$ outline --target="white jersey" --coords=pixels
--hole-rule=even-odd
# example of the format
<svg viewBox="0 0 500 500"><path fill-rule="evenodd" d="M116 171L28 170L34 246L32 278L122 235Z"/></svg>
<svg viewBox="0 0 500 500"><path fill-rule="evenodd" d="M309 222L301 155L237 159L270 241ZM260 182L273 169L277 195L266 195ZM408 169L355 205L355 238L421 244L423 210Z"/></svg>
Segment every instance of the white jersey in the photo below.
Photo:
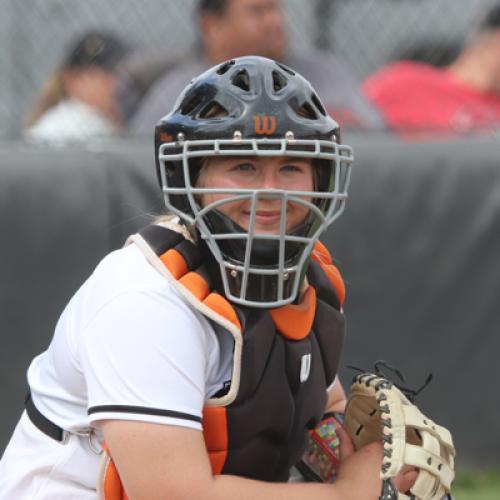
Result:
<svg viewBox="0 0 500 500"><path fill-rule="evenodd" d="M43 415L57 425L73 434L66 445L57 442L42 433L23 415L0 463L0 498L57 498L53 494L62 483L81 481L80 487L94 499L99 456L91 449L99 447L98 437L79 438L95 427L95 422L102 419L138 420L201 429L201 417L205 400L219 391L231 378L234 341L227 332L213 325L182 298L169 281L155 270L136 245L132 244L107 256L69 302L57 324L54 336L48 349L33 360L27 373L34 404ZM61 446L67 446L69 455L64 462L62 471L50 478L46 476L51 469L54 452L61 453ZM45 443L47 454L42 453L43 446L28 446L34 439ZM47 485L47 496L32 488L42 483Z"/></svg>
<svg viewBox="0 0 500 500"><path fill-rule="evenodd" d="M117 129L115 125L96 108L76 99L72 99L68 98L61 101L53 107L46 111L38 120L38 121L25 131L25 137L29 140L54 144L69 142L79 142L94 138L107 137L116 135Z"/></svg>

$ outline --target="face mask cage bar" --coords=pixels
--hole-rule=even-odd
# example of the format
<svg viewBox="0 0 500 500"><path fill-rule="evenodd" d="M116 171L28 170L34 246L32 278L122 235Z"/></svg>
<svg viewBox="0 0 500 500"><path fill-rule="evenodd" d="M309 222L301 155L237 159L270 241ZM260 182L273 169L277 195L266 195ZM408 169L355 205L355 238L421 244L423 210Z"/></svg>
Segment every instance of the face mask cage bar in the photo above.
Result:
<svg viewBox="0 0 500 500"><path fill-rule="evenodd" d="M220 266L224 292L229 300L246 306L270 308L290 304L297 297L303 277L303 272L316 242L329 225L340 216L344 209L350 178L350 166L353 160L352 148L325 140L255 139L221 140L173 141L159 146L160 175L164 200L167 209L178 216L189 225L196 226ZM231 189L198 187L192 184L190 159L217 156L284 156L327 160L332 173L327 191L291 191L275 189ZM249 199L251 207L247 232L214 232L207 223L207 216L223 204ZM255 233L257 201L264 199L279 199L282 210L279 234ZM286 209L288 202L305 207L310 211L310 230L305 234L286 234ZM268 240L277 246L277 258L274 266L255 265L252 261L252 253L256 243ZM245 247L244 256L240 262L230 258L221 250L221 244L230 240L243 240ZM172 162L181 162L184 186L172 186L169 173ZM250 297L251 281L268 284L260 288L273 288L272 297ZM200 208L198 200L203 194L221 194L225 197ZM181 210L172 203L171 197L186 196L191 212ZM286 247L291 244L302 248L293 259L286 259Z"/></svg>

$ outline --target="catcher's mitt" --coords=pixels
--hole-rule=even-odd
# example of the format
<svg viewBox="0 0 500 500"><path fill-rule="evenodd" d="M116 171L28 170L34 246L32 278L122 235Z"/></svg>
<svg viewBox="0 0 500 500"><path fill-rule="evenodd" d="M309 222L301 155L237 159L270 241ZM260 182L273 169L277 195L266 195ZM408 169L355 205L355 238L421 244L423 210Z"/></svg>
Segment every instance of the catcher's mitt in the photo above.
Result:
<svg viewBox="0 0 500 500"><path fill-rule="evenodd" d="M403 393L394 383L385 378L381 374L363 373L356 376L350 389L344 420L344 426L351 438L356 449L374 441L380 441L383 446L383 461L381 471L383 486L380 498L385 500L402 499L429 500L440 500L448 497L454 476L454 461L455 451L450 432L437 424L421 413L419 409ZM397 475L405 464L417 468L417 479L407 495L398 492L390 480Z"/></svg>

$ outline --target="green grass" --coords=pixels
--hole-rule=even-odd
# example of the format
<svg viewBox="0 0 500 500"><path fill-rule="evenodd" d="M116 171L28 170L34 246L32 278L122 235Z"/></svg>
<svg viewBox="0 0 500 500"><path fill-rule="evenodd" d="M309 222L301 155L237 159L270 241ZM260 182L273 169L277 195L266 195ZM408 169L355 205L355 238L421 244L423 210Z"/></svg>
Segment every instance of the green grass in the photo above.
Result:
<svg viewBox="0 0 500 500"><path fill-rule="evenodd" d="M458 472L452 488L452 493L455 500L500 500L500 470L493 470L489 471L464 471Z"/></svg>

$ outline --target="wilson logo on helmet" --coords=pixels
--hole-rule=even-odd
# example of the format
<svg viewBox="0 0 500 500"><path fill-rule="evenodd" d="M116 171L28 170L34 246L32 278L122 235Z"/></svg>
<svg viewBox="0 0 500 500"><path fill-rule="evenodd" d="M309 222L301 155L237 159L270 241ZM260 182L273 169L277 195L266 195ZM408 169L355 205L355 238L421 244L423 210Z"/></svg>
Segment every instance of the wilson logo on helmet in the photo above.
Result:
<svg viewBox="0 0 500 500"><path fill-rule="evenodd" d="M256 134L264 135L269 135L275 133L277 123L275 115L267 115L263 114L261 115L254 115L254 126Z"/></svg>

